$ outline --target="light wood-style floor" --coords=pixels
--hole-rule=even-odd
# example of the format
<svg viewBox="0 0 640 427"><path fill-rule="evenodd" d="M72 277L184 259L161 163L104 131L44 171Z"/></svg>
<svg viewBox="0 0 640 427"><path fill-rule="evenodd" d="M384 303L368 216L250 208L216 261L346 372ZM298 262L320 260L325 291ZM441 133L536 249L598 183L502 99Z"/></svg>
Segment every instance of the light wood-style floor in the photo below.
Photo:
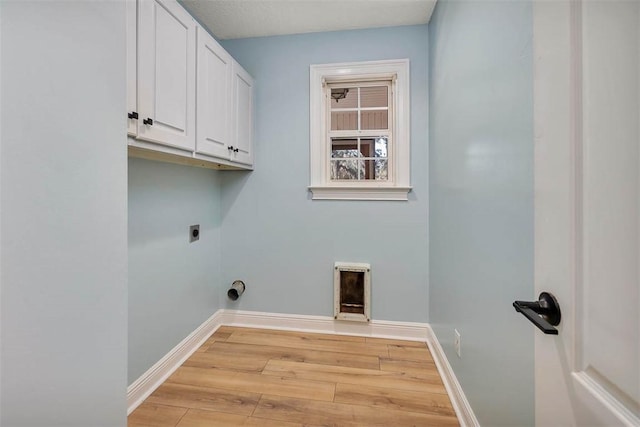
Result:
<svg viewBox="0 0 640 427"><path fill-rule="evenodd" d="M151 426L155 427L244 426L286 427L303 426L442 426L459 425L440 377L425 343L349 336L291 332L222 326L170 377L128 417L128 427Z"/></svg>

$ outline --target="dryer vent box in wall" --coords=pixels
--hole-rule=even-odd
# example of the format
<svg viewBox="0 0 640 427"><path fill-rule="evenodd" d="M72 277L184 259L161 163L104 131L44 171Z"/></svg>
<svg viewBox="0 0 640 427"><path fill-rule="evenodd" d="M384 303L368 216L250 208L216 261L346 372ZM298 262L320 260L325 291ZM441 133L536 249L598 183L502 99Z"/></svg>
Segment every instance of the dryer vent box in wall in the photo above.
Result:
<svg viewBox="0 0 640 427"><path fill-rule="evenodd" d="M370 274L371 270L369 264L359 263L354 263L336 262L334 268L334 318L338 320L344 320L366 322L370 321L370 301L371 285Z"/></svg>

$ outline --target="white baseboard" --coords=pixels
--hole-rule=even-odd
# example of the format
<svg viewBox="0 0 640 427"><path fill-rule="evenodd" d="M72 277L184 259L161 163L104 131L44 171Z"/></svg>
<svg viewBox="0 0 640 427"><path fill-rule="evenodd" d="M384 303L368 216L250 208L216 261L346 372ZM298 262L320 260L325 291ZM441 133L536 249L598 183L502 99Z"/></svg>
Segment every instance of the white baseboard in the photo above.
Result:
<svg viewBox="0 0 640 427"><path fill-rule="evenodd" d="M183 363L194 352L199 348L202 344L220 325L221 310L219 310L196 329L171 350L161 359L143 374L127 388L127 414L130 414Z"/></svg>
<svg viewBox="0 0 640 427"><path fill-rule="evenodd" d="M429 327L426 323L403 322L374 320L367 322L341 321L329 316L319 316L271 313L233 310L222 310L222 324L233 326L285 330L307 332L325 333L341 335L351 335L419 341L426 341Z"/></svg>
<svg viewBox="0 0 640 427"><path fill-rule="evenodd" d="M362 336L426 342L431 352L462 427L476 427L480 426L431 327L426 323L404 322L373 320L367 323L340 321L328 316L297 315L220 309L127 388L128 415L132 412L184 362L213 333L222 325L307 332Z"/></svg>
<svg viewBox="0 0 640 427"><path fill-rule="evenodd" d="M431 327L427 326L428 329L426 342L432 355L451 401L461 427L481 427L458 381L452 368L447 359L444 351Z"/></svg>

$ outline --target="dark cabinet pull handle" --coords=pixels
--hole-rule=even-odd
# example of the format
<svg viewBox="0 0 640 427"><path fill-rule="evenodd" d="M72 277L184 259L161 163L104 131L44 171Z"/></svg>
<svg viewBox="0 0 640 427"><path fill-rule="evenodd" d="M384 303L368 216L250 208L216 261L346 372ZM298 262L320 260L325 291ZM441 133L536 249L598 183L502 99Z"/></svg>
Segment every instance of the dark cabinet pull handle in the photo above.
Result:
<svg viewBox="0 0 640 427"><path fill-rule="evenodd" d="M553 327L559 325L561 318L561 313L559 305L555 297L551 294L543 291L539 296L539 300L531 302L525 301L516 301L512 304L516 311L522 313L525 317L546 334L558 335L558 330Z"/></svg>
<svg viewBox="0 0 640 427"><path fill-rule="evenodd" d="M233 146L232 146L228 146L228 150L232 150L233 152L234 148Z"/></svg>
<svg viewBox="0 0 640 427"><path fill-rule="evenodd" d="M153 119L149 118L143 120L143 124L148 125L153 125Z"/></svg>
<svg viewBox="0 0 640 427"><path fill-rule="evenodd" d="M240 149L236 148L233 150L235 153L239 152L239 150Z"/></svg>
<svg viewBox="0 0 640 427"><path fill-rule="evenodd" d="M138 113L134 111L129 113L128 114L128 118L131 119L136 119L136 121L139 117Z"/></svg>

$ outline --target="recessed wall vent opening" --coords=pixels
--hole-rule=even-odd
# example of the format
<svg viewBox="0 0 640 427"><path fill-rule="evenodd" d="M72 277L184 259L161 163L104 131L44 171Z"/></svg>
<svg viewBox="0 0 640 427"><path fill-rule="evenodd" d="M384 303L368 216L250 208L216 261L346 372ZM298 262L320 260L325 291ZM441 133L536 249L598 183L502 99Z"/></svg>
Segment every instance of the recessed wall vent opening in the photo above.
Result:
<svg viewBox="0 0 640 427"><path fill-rule="evenodd" d="M370 321L370 265L362 263L350 263L336 262L334 269L334 318L338 320L343 320L367 322Z"/></svg>

